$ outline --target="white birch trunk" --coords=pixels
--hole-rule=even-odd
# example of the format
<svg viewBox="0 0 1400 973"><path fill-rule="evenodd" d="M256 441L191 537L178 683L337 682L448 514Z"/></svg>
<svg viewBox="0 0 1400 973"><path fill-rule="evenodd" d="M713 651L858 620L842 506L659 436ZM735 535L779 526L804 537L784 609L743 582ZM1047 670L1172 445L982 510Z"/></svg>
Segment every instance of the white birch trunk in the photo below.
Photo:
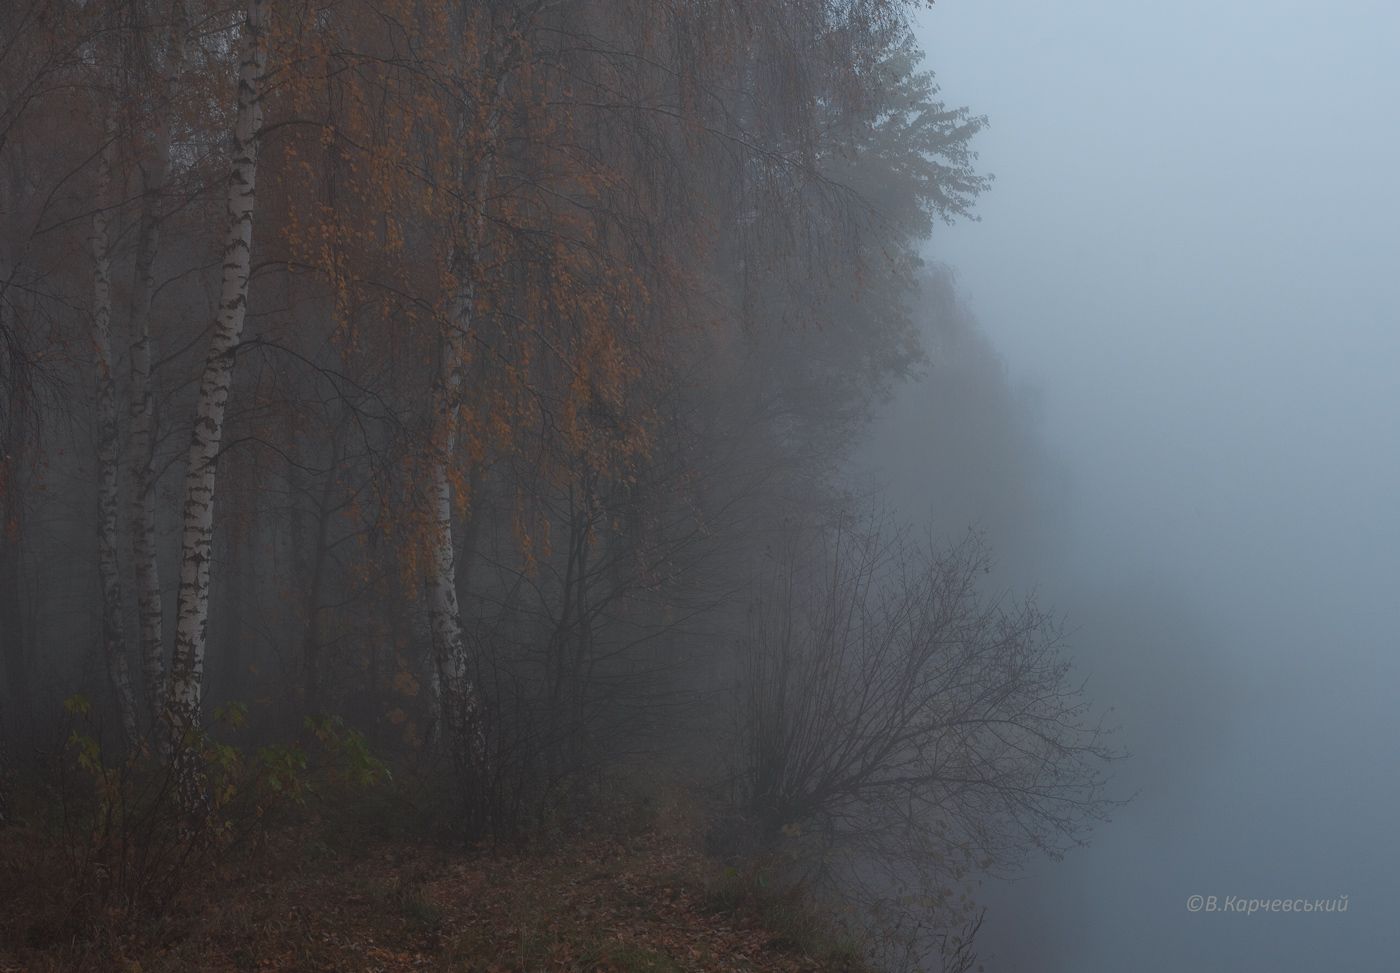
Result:
<svg viewBox="0 0 1400 973"><path fill-rule="evenodd" d="M427 502L430 517L428 603L435 668L437 700L450 755L469 800L477 796L472 792L486 766L485 742L479 691L472 677L457 596L456 558L453 531L453 496L451 468L474 323L476 291L474 277L486 230L486 196L494 171L494 157L489 150L476 160L476 169L469 183L475 212L463 211L452 264L456 283L447 321L440 339L440 362L432 393L429 441L431 452ZM498 75L486 126L488 150L495 141L500 114L500 100L507 73L503 69ZM457 172L459 185L469 185L464 173Z"/></svg>
<svg viewBox="0 0 1400 973"><path fill-rule="evenodd" d="M428 603L439 702L444 734L461 783L469 787L485 761L478 692L471 675L457 596L453 511L454 506L450 466L456 442L456 431L465 376L474 299L469 270L459 270L459 283L440 345L440 364L433 388L430 469L427 496L430 517Z"/></svg>
<svg viewBox="0 0 1400 973"><path fill-rule="evenodd" d="M157 558L154 461L155 413L151 382L151 312L154 289L154 264L158 250L162 218L162 196L170 168L171 132L168 117L173 87L183 70L186 26L183 2L172 2L172 23L164 64L157 68L154 121L149 160L143 171L143 201L131 292L130 313L130 390L128 408L130 434L127 463L130 493L128 513L139 626L141 673L149 721L157 727L165 705L165 671L162 592Z"/></svg>
<svg viewBox="0 0 1400 973"><path fill-rule="evenodd" d="M265 37L268 0L248 0L246 19L241 30L241 59L226 206L227 218L221 297L199 390L187 464L183 509L182 544L174 652L172 656L168 698L169 718L177 741L185 732L198 728L206 644L213 531L215 478L236 351L241 341L248 302L257 164L257 148L267 56ZM182 774L182 790L188 802L191 779Z"/></svg>
<svg viewBox="0 0 1400 973"><path fill-rule="evenodd" d="M99 524L98 537L98 564L102 590L102 640L105 660L128 744L138 739L137 710L130 675L124 627L118 551L119 498L119 428L111 334L112 301L111 294L110 215L112 168L116 136L115 118L110 115L104 133L107 142L100 156L95 211L92 224L93 292L93 344L95 353Z"/></svg>

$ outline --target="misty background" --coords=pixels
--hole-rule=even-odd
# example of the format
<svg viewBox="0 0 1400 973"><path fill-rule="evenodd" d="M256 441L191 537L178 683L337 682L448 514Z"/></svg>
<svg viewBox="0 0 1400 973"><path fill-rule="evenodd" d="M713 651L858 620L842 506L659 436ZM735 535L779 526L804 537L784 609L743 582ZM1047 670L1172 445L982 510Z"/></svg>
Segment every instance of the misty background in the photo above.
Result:
<svg viewBox="0 0 1400 973"><path fill-rule="evenodd" d="M964 517L987 530L1009 585L1029 579L1064 616L1069 640L1095 700L1114 706L1131 759L1117 767L1119 795L1137 795L1085 848L984 888L990 915L980 943L988 970L1009 971L1385 969L1400 946L1396 837L1400 590L1400 456L1395 447L1400 351L1394 229L1400 221L1395 105L1400 102L1400 12L1385 3L941 3L921 16L917 33L947 100L991 117L976 146L997 183L978 205L981 221L938 230L928 253L958 296L921 312L934 332L930 383L902 390L873 434L863 460L903 515L920 518L937 506L942 530ZM1346 914L1188 913L1188 896L1349 899ZM998 373L1004 394L993 405L949 391L948 374Z"/></svg>

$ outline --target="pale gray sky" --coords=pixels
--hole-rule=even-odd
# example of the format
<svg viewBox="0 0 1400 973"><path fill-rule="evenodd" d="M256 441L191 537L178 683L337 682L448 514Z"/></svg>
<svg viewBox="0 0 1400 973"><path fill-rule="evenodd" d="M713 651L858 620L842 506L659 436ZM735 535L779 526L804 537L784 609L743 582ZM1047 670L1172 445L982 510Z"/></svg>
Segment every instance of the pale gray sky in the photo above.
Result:
<svg viewBox="0 0 1400 973"><path fill-rule="evenodd" d="M1367 3L942 0L920 19L919 34L948 101L991 116L979 149L997 184L979 207L984 222L940 231L930 254L956 268L964 295L1018 378L1039 388L1045 441L1072 481L1058 566L1044 585L1071 614L1085 668L1120 711L1137 758L1122 775L1144 794L1084 852L993 895L997 908L987 939L989 972L1391 970L1400 951L1400 837L1400 444L1400 5ZM1254 897L1350 897L1346 915L1190 915L1185 900L1192 893Z"/></svg>

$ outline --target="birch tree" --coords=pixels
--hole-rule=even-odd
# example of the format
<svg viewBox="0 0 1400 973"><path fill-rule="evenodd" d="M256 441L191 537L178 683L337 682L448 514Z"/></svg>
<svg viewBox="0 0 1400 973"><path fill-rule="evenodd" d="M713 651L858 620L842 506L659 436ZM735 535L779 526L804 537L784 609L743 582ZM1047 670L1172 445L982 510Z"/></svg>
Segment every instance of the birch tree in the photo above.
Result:
<svg viewBox="0 0 1400 973"><path fill-rule="evenodd" d="M93 263L92 339L95 359L96 381L98 488L98 556L102 595L102 640L105 660L128 743L136 740L138 733L136 701L131 683L124 630L121 577L118 553L120 438L111 334L112 303L110 222L112 201L113 159L116 150L117 130L114 113L109 112L103 135L105 142L100 154L95 210L92 223L91 248Z"/></svg>
<svg viewBox="0 0 1400 973"><path fill-rule="evenodd" d="M429 523L428 605L435 668L438 676L439 700L450 753L462 783L468 787L482 759L479 702L470 672L457 595L456 547L453 534L454 502L450 463L456 444L456 432L468 358L467 343L472 325L474 293L465 267L442 335L439 367L433 393L428 485Z"/></svg>
<svg viewBox="0 0 1400 973"><path fill-rule="evenodd" d="M469 50L458 86L460 102L453 114L454 137L449 156L460 198L452 230L453 246L450 267L452 286L448 312L439 337L439 360L432 391L428 448L428 559L427 598L440 711L451 757L463 788L472 789L485 761L479 693L472 676L457 595L457 562L453 526L454 517L453 462L475 326L477 296L476 277L481 271L481 249L485 241L487 196L495 169L495 156L505 83L520 47L513 45L500 61L488 57L473 65ZM474 104L479 130L468 132L467 106ZM488 25L483 29L489 47L494 39ZM477 146L476 152L462 151L466 146Z"/></svg>
<svg viewBox="0 0 1400 973"><path fill-rule="evenodd" d="M226 200L226 220L221 293L200 384L187 462L182 515L182 540L175 640L170 675L168 717L177 736L198 727L207 634L216 475L236 352L241 342L248 303L257 169L257 153L267 69L268 0L249 0L240 33L240 61ZM187 771L181 778L187 802L192 778ZM180 748L188 760L188 746Z"/></svg>
<svg viewBox="0 0 1400 973"><path fill-rule="evenodd" d="M152 127L145 164L141 166L142 202L130 301L130 373L128 406L129 436L127 460L129 495L128 523L131 540L140 643L141 673L149 719L156 726L165 705L165 681L162 592L156 550L156 521L153 466L154 453L155 403L151 388L151 314L155 288L154 271L163 219L163 194L170 169L172 89L183 70L185 50L185 6L183 0L170 3L171 20L165 52L146 58Z"/></svg>

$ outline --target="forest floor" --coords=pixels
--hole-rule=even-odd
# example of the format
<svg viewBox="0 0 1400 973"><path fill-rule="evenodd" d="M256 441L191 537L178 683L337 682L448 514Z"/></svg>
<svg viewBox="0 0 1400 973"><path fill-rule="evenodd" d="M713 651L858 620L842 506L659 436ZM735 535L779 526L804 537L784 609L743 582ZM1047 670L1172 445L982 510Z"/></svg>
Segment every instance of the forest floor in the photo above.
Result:
<svg viewBox="0 0 1400 973"><path fill-rule="evenodd" d="M307 827L282 829L259 848L209 865L159 917L134 922L115 913L104 931L77 933L65 917L63 882L48 883L35 869L44 861L37 838L16 827L0 833L0 971L112 970L139 973L174 971L449 971L606 970L621 973L670 973L674 971L829 971L862 969L857 956L795 898L764 892L762 876L716 863L700 851L694 834L654 816L624 828L610 827L508 853L469 851L405 839L327 839L323 831Z"/></svg>

